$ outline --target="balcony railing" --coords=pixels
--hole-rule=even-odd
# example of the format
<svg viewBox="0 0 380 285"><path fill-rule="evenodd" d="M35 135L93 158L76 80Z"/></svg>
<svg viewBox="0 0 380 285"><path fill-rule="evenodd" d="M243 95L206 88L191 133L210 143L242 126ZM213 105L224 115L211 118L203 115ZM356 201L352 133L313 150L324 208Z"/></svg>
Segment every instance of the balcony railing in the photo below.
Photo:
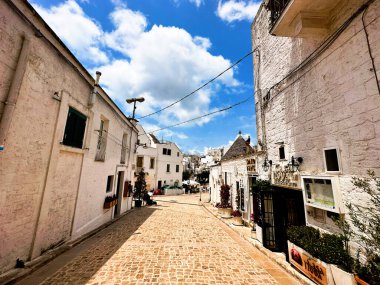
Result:
<svg viewBox="0 0 380 285"><path fill-rule="evenodd" d="M270 29L272 29L275 25L290 1L291 0L269 0L267 6L267 8L270 12Z"/></svg>

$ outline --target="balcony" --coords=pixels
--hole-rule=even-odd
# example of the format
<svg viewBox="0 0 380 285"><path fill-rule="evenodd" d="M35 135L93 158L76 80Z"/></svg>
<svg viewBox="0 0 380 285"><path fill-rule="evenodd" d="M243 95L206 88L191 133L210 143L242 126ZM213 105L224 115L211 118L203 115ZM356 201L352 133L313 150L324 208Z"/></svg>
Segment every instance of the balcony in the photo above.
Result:
<svg viewBox="0 0 380 285"><path fill-rule="evenodd" d="M267 0L266 6L270 13L270 32L272 35L286 37L309 37L324 36L330 32L330 30L338 24L337 22L349 16L363 4L364 0L354 0L348 1L342 0L338 1L328 0ZM342 14L341 11L345 11L347 15Z"/></svg>

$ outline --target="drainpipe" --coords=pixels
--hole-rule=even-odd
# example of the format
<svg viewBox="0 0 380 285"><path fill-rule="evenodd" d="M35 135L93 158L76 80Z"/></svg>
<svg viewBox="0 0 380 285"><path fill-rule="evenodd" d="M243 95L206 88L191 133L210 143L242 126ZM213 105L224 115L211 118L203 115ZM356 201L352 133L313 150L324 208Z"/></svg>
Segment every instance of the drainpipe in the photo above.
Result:
<svg viewBox="0 0 380 285"><path fill-rule="evenodd" d="M95 103L99 85L99 80L102 72L96 71L96 77L93 90L90 95L88 103L88 107L91 108L92 108Z"/></svg>
<svg viewBox="0 0 380 285"><path fill-rule="evenodd" d="M0 123L0 152L4 150L6 142L7 135L11 124L13 114L18 98L20 89L23 79L28 61L28 57L30 49L30 38L23 34L22 39L22 46L17 62L16 68L5 103L3 112Z"/></svg>

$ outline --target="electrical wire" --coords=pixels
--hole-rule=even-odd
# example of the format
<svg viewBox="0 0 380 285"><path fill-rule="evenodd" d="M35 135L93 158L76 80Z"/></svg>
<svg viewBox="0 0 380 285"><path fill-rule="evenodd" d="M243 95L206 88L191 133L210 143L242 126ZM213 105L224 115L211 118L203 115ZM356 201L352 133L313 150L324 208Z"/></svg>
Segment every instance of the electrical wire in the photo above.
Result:
<svg viewBox="0 0 380 285"><path fill-rule="evenodd" d="M140 120L144 118L148 117L161 112L167 109L180 102L194 94L211 83L228 71L237 65L241 62L246 58L255 52L257 48L256 48L251 51L239 59L226 69L205 83L204 84L193 91L189 93L183 97L172 103L161 109L149 114L143 116L136 119Z"/></svg>
<svg viewBox="0 0 380 285"><path fill-rule="evenodd" d="M342 33L358 15L364 11L367 7L374 0L370 0L365 4L363 5L343 23L336 31L325 40L322 44L307 57L297 66L291 70L288 74L279 81L270 87L267 94L272 90L283 82L287 79L295 74L306 66L312 62L328 48Z"/></svg>
<svg viewBox="0 0 380 285"><path fill-rule="evenodd" d="M253 99L253 97L248 97L248 98L244 100L234 104L225 108L220 109L203 115L193 118L189 120L178 123L168 126L148 132L148 134L152 134L155 132L179 126L202 118L210 116L214 114L226 111L233 108L237 106L245 103L248 101ZM139 136L142 135L144 134L139 134ZM146 134L145 131L144 133Z"/></svg>

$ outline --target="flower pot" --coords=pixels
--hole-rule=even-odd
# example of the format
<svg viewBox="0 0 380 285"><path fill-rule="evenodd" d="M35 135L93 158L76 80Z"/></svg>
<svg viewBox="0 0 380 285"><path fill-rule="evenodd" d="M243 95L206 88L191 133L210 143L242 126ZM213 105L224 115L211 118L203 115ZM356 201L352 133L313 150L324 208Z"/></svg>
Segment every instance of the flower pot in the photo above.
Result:
<svg viewBox="0 0 380 285"><path fill-rule="evenodd" d="M222 208L220 209L221 211L221 215L224 217L231 217L232 209L233 208Z"/></svg>
<svg viewBox="0 0 380 285"><path fill-rule="evenodd" d="M110 209L112 206L112 202L104 202L103 208L106 209Z"/></svg>
<svg viewBox="0 0 380 285"><path fill-rule="evenodd" d="M357 275L354 276L356 282L358 283L356 284L363 285L369 285L369 283L368 283L363 280Z"/></svg>
<svg viewBox="0 0 380 285"><path fill-rule="evenodd" d="M238 217L233 217L233 224L238 225L242 225L243 223L242 217L236 216Z"/></svg>
<svg viewBox="0 0 380 285"><path fill-rule="evenodd" d="M142 200L135 200L135 207L141 207L142 205Z"/></svg>

